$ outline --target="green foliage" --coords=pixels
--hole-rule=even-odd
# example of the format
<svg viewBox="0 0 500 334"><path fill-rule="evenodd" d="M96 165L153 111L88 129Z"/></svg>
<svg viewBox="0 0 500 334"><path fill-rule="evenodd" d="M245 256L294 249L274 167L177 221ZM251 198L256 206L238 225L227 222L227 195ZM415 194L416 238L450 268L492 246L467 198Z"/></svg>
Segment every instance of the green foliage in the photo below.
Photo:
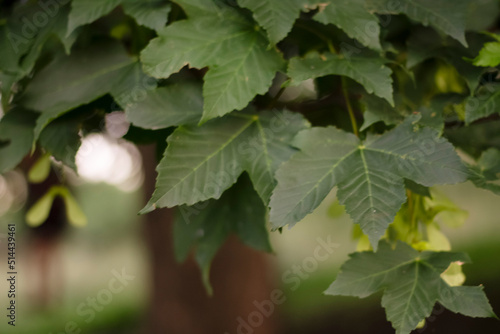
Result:
<svg viewBox="0 0 500 334"><path fill-rule="evenodd" d="M373 124L382 121L388 125L394 125L399 123L404 120L404 113L391 106L386 100L377 97L373 95L364 95L360 102L364 105L364 115L363 113L364 121L362 126L359 131L362 131L368 128Z"/></svg>
<svg viewBox="0 0 500 334"><path fill-rule="evenodd" d="M25 155L27 155L32 147L33 141L33 129L36 118L36 114L30 111L19 109L14 109L2 118L0 124L0 172L3 173L13 168L19 164Z"/></svg>
<svg viewBox="0 0 500 334"><path fill-rule="evenodd" d="M130 57L126 53L122 46L109 41L101 44L97 43L81 52L76 52L62 59L56 59L40 71L31 81L24 93L21 102L24 107L41 112L35 131L35 140L39 137L42 130L53 120L74 108L90 102L108 93L114 94L119 99L121 95L128 92L123 92L123 86L136 87L140 82L140 77L134 72L140 70L137 63Z"/></svg>
<svg viewBox="0 0 500 334"><path fill-rule="evenodd" d="M426 60L433 58L442 59L453 67L446 67L448 73L441 73L446 76L443 80L449 84L453 84L459 78L453 79L451 76L455 74L448 72L454 72L466 82L470 90L474 90L479 83L480 77L484 70L473 65L467 59L473 58L479 51L484 42L491 40L488 36L476 33L469 32L467 36L469 43L469 47L466 47L457 41L449 37L438 34L438 32L430 28L419 27L412 30L411 34L407 42L408 48L408 56L407 65L410 69Z"/></svg>
<svg viewBox="0 0 500 334"><path fill-rule="evenodd" d="M350 37L357 40L365 46L375 50L381 50L380 40L379 42L380 29L377 16L367 10L364 0L339 0L335 1L326 1L319 4L319 12L315 15L314 19L324 24L333 24L342 29Z"/></svg>
<svg viewBox="0 0 500 334"><path fill-rule="evenodd" d="M127 118L132 124L145 129L158 129L198 122L203 112L203 107L202 88L201 84L194 82L180 82L171 85L151 90L145 92L145 96L139 101L132 101L123 105Z"/></svg>
<svg viewBox="0 0 500 334"><path fill-rule="evenodd" d="M494 113L499 113L498 106L500 102L500 84L491 84L480 87L475 95L467 99L465 109L465 121L469 123L488 116Z"/></svg>
<svg viewBox="0 0 500 334"><path fill-rule="evenodd" d="M369 8L381 14L404 14L415 21L420 22L425 26L430 25L449 35L459 41L465 46L467 46L464 33L466 24L466 15L468 8L469 0L444 1L428 0L422 0L418 1L412 0L403 0L396 2L389 0L367 0Z"/></svg>
<svg viewBox="0 0 500 334"><path fill-rule="evenodd" d="M301 0L282 1L278 0L238 0L238 2L242 7L247 8L252 11L256 22L266 30L269 38L269 41L275 44L282 40L291 30L295 21L299 16L301 11L307 7L307 1Z"/></svg>
<svg viewBox="0 0 500 334"><path fill-rule="evenodd" d="M133 17L139 25L142 25L154 30L158 30L165 26L167 22L169 14L171 10L171 4L165 0L122 0L123 9L125 13Z"/></svg>
<svg viewBox="0 0 500 334"><path fill-rule="evenodd" d="M57 119L48 125L42 132L39 139L39 144L56 159L62 162L67 166L75 170L76 170L76 165L75 160L76 154L81 144L81 139L79 134L81 119L82 118L66 115Z"/></svg>
<svg viewBox="0 0 500 334"><path fill-rule="evenodd" d="M386 309L387 317L398 334L411 332L419 322L431 314L433 307L436 302L440 303L451 311L473 317L490 317L495 316L491 307L483 291L483 287L476 287L462 286L452 287L445 282L440 275L447 269L452 262L470 262L469 257L462 253L442 252L419 252L404 243L398 243L394 250L388 243L381 243L379 250L375 252L364 252L351 254L350 258L341 268L341 272L333 284L326 290L326 294L337 295L354 296L363 298L383 289L382 306Z"/></svg>
<svg viewBox="0 0 500 334"><path fill-rule="evenodd" d="M138 144L155 141L161 154L155 191L142 213L165 207L179 209L175 225L175 247L178 260L184 260L195 247L194 257L202 269L204 283L210 290L209 269L213 257L231 234L236 234L247 246L270 252L267 222L273 230L293 225L317 207L336 186L338 204L331 207L332 220L345 211L353 220L359 252L352 255L328 293L363 297L384 289L383 305L398 334L411 332L430 312L436 300L452 311L471 316L494 316L480 287L462 287L465 278L457 261L468 261L465 255L449 252L451 245L439 225L459 226L468 215L431 187L469 181L500 196L500 122L498 112L499 39L494 26L500 10L497 0L478 2L467 0L357 0L353 1L279 0L118 0L92 1L74 0L65 6L46 8L38 1L0 2L0 81L3 116L0 120L0 174L16 167L31 151L44 158L29 167L32 182L44 180L51 168L61 168L54 160L76 170L75 157L84 134L104 130L107 113L123 110L132 127L124 138ZM27 221L34 227L46 219L56 195L64 200L69 222L81 227L87 221L63 180L28 210Z"/></svg>
<svg viewBox="0 0 500 334"><path fill-rule="evenodd" d="M84 0L75 0L71 2L71 12L69 16L68 25L68 29L67 34L69 34L79 27L83 25L91 23L112 11L114 8L120 4L121 0L92 0L88 1Z"/></svg>
<svg viewBox="0 0 500 334"><path fill-rule="evenodd" d="M256 249L268 252L272 251L268 236L266 224L266 209L258 195L252 188L252 184L247 176L242 176L239 181L223 194L219 200L211 200L199 203L192 207L180 205L174 226L175 240L175 248L176 256L179 261L184 261L190 253L191 247L196 246L196 260L201 267L204 283L210 294L212 290L209 279L209 272L212 259L231 233L235 233L244 243Z"/></svg>
<svg viewBox="0 0 500 334"><path fill-rule="evenodd" d="M500 36L493 34L488 34L497 40L494 42L485 43L483 47L480 51L477 57L473 60L473 64L477 66L494 67L500 64Z"/></svg>
<svg viewBox="0 0 500 334"><path fill-rule="evenodd" d="M497 176L500 172L500 150L494 148L490 148L482 153L481 157L478 161L477 165L471 167L471 175L470 180L478 187L483 188L489 190L498 195L500 195L500 185L493 182L498 179Z"/></svg>
<svg viewBox="0 0 500 334"><path fill-rule="evenodd" d="M278 170L277 175L278 185L271 200L270 218L274 228L295 224L318 206L334 186L338 186L338 196L340 203L346 206L346 210L354 221L360 224L363 231L369 238L375 250L379 240L405 200L404 178L412 180L425 186L440 184L461 182L466 180L466 171L452 147L448 142L439 139L436 132L428 128L419 129L415 122L419 117L409 117L402 125L378 138L370 138L361 143L355 136L333 128L315 128L301 132L296 138L295 145L302 151L295 155ZM302 172L309 169L309 173Z"/></svg>
<svg viewBox="0 0 500 334"><path fill-rule="evenodd" d="M159 31L159 36L150 43L140 55L146 72L157 78L167 78L188 64L192 67L201 68L208 66L209 70L204 78L203 96L204 100L204 109L201 123L213 118L222 116L234 110L242 110L258 94L264 94L268 89L277 71L283 70L284 62L281 56L276 49L267 47L269 43L262 31L257 28L255 24L233 9L226 8L222 10L201 12L199 17L194 15L186 20L176 22Z"/></svg>
<svg viewBox="0 0 500 334"><path fill-rule="evenodd" d="M293 82L301 81L330 75L342 75L350 78L356 81L362 85L368 93L373 93L378 96L387 100L390 104L394 104L392 93L393 94L391 73L390 69L383 64L387 61L378 57L352 57L344 58L343 56L333 55L323 56L313 52L302 59L296 58L291 58L287 73Z"/></svg>
<svg viewBox="0 0 500 334"><path fill-rule="evenodd" d="M212 198L218 199L224 191L234 184L241 173L245 171L249 174L256 190L264 202L268 203L271 192L275 185L274 174L280 164L288 159L294 151L290 146L290 142L298 131L308 127L308 123L300 115L287 112L273 113L267 112L259 115L252 113L233 113L219 120L215 120L200 127L194 125L178 127L169 138L166 151L157 168L158 176L155 193L141 213L145 213L153 210L157 207L171 207L184 204L190 205Z"/></svg>

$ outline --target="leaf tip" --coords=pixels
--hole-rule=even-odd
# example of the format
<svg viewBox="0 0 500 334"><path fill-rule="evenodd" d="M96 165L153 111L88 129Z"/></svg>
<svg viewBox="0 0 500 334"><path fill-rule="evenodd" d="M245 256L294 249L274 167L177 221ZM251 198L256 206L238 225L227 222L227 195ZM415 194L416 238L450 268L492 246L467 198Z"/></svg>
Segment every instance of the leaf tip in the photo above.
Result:
<svg viewBox="0 0 500 334"><path fill-rule="evenodd" d="M138 212L138 215L143 215L151 212L157 209L157 207L156 203L151 203L153 204L148 203L145 207Z"/></svg>

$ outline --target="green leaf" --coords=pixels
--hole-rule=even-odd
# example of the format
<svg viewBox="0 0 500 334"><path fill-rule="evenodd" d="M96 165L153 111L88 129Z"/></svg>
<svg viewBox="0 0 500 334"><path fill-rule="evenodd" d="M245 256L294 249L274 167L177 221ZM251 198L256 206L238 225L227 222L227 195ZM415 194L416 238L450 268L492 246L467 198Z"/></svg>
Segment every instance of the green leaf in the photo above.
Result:
<svg viewBox="0 0 500 334"><path fill-rule="evenodd" d="M181 6L184 11L188 17L195 16L202 16L208 14L213 14L218 15L220 12L223 5L224 0L215 0L210 1L202 0L174 0L174 2Z"/></svg>
<svg viewBox="0 0 500 334"><path fill-rule="evenodd" d="M466 30L482 31L487 30L494 24L498 16L499 8L499 2L495 0L485 0L480 2L474 1L470 1L468 6L467 15L467 19Z"/></svg>
<svg viewBox="0 0 500 334"><path fill-rule="evenodd" d="M420 113L421 117L420 123L424 125L436 129L442 135L445 125L445 114L447 110L453 110L454 105L461 104L464 100L464 96L462 95L452 93L450 94L441 94L433 97L428 106L424 106L419 108Z"/></svg>
<svg viewBox="0 0 500 334"><path fill-rule="evenodd" d="M36 140L46 125L69 110L90 102L114 90L121 92L118 88L127 83L129 78L125 76L130 73L132 81L137 75L134 70L139 67L126 53L122 46L112 41L105 44L97 43L90 47L65 57L55 60L37 73L26 89L19 102L27 108L42 112L35 129L35 138Z"/></svg>
<svg viewBox="0 0 500 334"><path fill-rule="evenodd" d="M497 67L500 63L500 42L490 42L485 44L483 48L480 51L478 56L472 61L475 66L490 67Z"/></svg>
<svg viewBox="0 0 500 334"><path fill-rule="evenodd" d="M211 295L211 287L209 279L209 272L211 263L216 253L231 233L235 233L245 244L258 250L268 252L272 251L266 226L266 209L258 195L252 188L252 184L247 176L242 176L237 183L224 193L219 200L211 200L197 204L193 207L181 206L175 220L174 231L174 246L177 260L181 261L185 260L191 248L196 245L196 259L202 270L202 278L207 289Z"/></svg>
<svg viewBox="0 0 500 334"><path fill-rule="evenodd" d="M314 17L315 20L324 24L333 24L345 31L348 36L359 41L364 45L375 50L381 50L380 40L379 42L380 29L377 16L369 12L365 7L365 0L336 0L322 3L318 12Z"/></svg>
<svg viewBox="0 0 500 334"><path fill-rule="evenodd" d="M301 10L306 9L307 0L291 0L287 1L277 0L238 0L239 5L252 11L254 19L266 30L270 41L275 44L282 40L290 32L295 21L299 16Z"/></svg>
<svg viewBox="0 0 500 334"><path fill-rule="evenodd" d="M404 119L403 113L391 105L385 100L373 95L363 95L361 102L364 106L364 111L363 115L364 121L360 131L363 131L369 127L373 124L377 122L382 121L387 125L392 125L401 123Z"/></svg>
<svg viewBox="0 0 500 334"><path fill-rule="evenodd" d="M500 150L493 148L491 148L483 152L478 162L478 165L483 172L486 172L492 175L500 173Z"/></svg>
<svg viewBox="0 0 500 334"><path fill-rule="evenodd" d="M24 50L27 44L21 35L14 33L8 25L0 25L0 70L2 71L13 72L20 71L19 66L19 57L28 50Z"/></svg>
<svg viewBox="0 0 500 334"><path fill-rule="evenodd" d="M492 119L487 122L476 122L464 127L453 127L445 128L445 136L452 142L454 146L475 157L479 157L481 153L489 148L495 148L500 149L500 120L496 120Z"/></svg>
<svg viewBox="0 0 500 334"><path fill-rule="evenodd" d="M375 250L379 240L406 199L404 183L405 178L426 186L462 182L466 180L466 170L453 148L445 139L439 138L437 132L429 128L421 128L415 124L418 120L419 116L410 116L402 124L378 138L370 138L363 143L353 135L332 127L324 128L314 128L300 132L295 140L295 144L301 151L280 167L276 174L278 184L272 195L270 205L270 219L274 229L288 225L292 226L316 208L334 187L338 186L337 195L341 204L346 205L346 211L368 236Z"/></svg>
<svg viewBox="0 0 500 334"><path fill-rule="evenodd" d="M57 7L48 13L44 13L46 20L44 24L40 26L33 23L40 19L40 6L31 4L25 4L16 8L14 12L5 25L0 27L0 70L13 76L13 81L17 81L31 73L41 53L44 46L53 36L57 36L63 44L67 52L76 38L74 34L66 38L66 28L69 10L69 6ZM22 25L17 23L23 21Z"/></svg>
<svg viewBox="0 0 500 334"><path fill-rule="evenodd" d="M17 166L30 151L33 143L33 130L38 114L33 112L17 108L12 108L0 121L0 173L4 173Z"/></svg>
<svg viewBox="0 0 500 334"><path fill-rule="evenodd" d="M406 189L407 189L419 195L426 197L431 197L431 194L429 188L421 185L410 180L406 179L404 181Z"/></svg>
<svg viewBox="0 0 500 334"><path fill-rule="evenodd" d="M351 57L345 58L341 56L332 54L322 55L315 53L310 53L304 58L292 58L289 63L288 74L292 80L292 84L297 84L301 81L329 75L341 75L349 77L362 85L368 93L372 93L386 100L392 105L394 105L391 71L385 64L385 60L379 57Z"/></svg>
<svg viewBox="0 0 500 334"><path fill-rule="evenodd" d="M91 23L100 18L108 14L121 3L121 0L73 0L71 4L71 11L69 16L68 25L67 35L70 35L74 30L80 26Z"/></svg>
<svg viewBox="0 0 500 334"><path fill-rule="evenodd" d="M249 21L234 10L226 9L215 13L207 12L201 17L196 17L181 21L175 22L158 32L159 36L151 41L149 45L142 51L141 58L146 72L157 78L167 78L188 64L190 67L201 68L208 66L209 69L204 78L203 94L204 98L204 110L201 124L212 118L222 116L234 110L242 110L258 94L266 93L277 71L284 71L284 62L281 55L276 48L270 48L269 43L263 32L256 29L253 22Z"/></svg>
<svg viewBox="0 0 500 334"><path fill-rule="evenodd" d="M477 120L488 116L494 113L498 113L500 111L499 107L500 103L500 84L488 84L479 88L475 96L468 98L465 103L465 120L467 125Z"/></svg>
<svg viewBox="0 0 500 334"><path fill-rule="evenodd" d="M436 58L441 59L454 66L457 71L466 81L471 91L474 91L478 84L480 77L484 70L477 67L464 59L469 58L473 58L477 53L484 43L491 38L482 34L475 34L471 33L467 35L469 47L467 48L451 38L444 38L431 28L417 27L412 32L410 37L407 42L408 48L407 68L411 68L429 58Z"/></svg>
<svg viewBox="0 0 500 334"><path fill-rule="evenodd" d="M500 166L500 150L495 148L491 148L483 152L476 166L470 166L470 175L469 179L478 187L488 190L500 196L500 185L498 182L494 183L494 182L499 180Z"/></svg>
<svg viewBox="0 0 500 334"><path fill-rule="evenodd" d="M147 92L144 98L137 102L124 106L127 119L133 124L140 127L148 129L158 129L185 124L198 122L203 112L203 105L202 88L201 84L190 82L181 83L183 82L155 89Z"/></svg>
<svg viewBox="0 0 500 334"><path fill-rule="evenodd" d="M140 102L149 91L154 90L157 86L157 80L145 74L142 70L141 62L135 61L130 65L125 67L121 70L114 73L116 77L112 79L114 84L110 87L109 92L117 103L123 108L135 103Z"/></svg>
<svg viewBox="0 0 500 334"><path fill-rule="evenodd" d="M390 245L383 242L376 253L370 252L354 253L350 255L350 259L341 267L341 271L336 280L324 293L332 295L354 296L363 298L383 289L382 305L386 310L387 317L396 330L396 334L409 334L418 324L422 320L430 315L436 302L440 303L451 311L474 317L495 317L493 311L481 287L450 287L440 276L448 267L451 263L456 261L469 262L469 257L462 253L442 252L418 252L406 244L399 242L394 250Z"/></svg>
<svg viewBox="0 0 500 334"><path fill-rule="evenodd" d="M498 179L494 179L492 180L486 177L480 172L476 171L478 170L474 170L473 169L472 174L469 178L474 184L476 187L488 190L492 192L497 195L500 195L500 184L491 182L492 181L498 181Z"/></svg>
<svg viewBox="0 0 500 334"><path fill-rule="evenodd" d="M280 164L288 159L295 150L289 144L297 132L308 127L307 121L299 114L287 112L264 112L259 114L251 114L233 113L219 120L214 120L200 127L193 125L181 126L174 131L167 141L168 145L163 158L157 168L158 173L156 189L151 199L141 213L147 213L158 207L171 207L184 204L190 205L212 198L218 199L224 191L232 185L243 171L247 171L259 195L264 203L268 203L271 192L275 185L274 173Z"/></svg>
<svg viewBox="0 0 500 334"><path fill-rule="evenodd" d="M169 1L163 0L122 0L123 11L134 18L138 24L145 26L154 30L159 30L166 25L171 8Z"/></svg>
<svg viewBox="0 0 500 334"><path fill-rule="evenodd" d="M74 115L70 114L57 119L44 128L40 135L39 140L40 145L55 158L74 170L76 170L76 165L75 160L76 154L81 145L81 139L79 133L80 125L82 120Z"/></svg>
<svg viewBox="0 0 500 334"><path fill-rule="evenodd" d="M470 0L458 0L454 1L442 0L402 0L395 2L391 0L367 0L368 8L380 14L405 14L410 18L426 26L430 25L459 41L466 47L465 32L468 7Z"/></svg>

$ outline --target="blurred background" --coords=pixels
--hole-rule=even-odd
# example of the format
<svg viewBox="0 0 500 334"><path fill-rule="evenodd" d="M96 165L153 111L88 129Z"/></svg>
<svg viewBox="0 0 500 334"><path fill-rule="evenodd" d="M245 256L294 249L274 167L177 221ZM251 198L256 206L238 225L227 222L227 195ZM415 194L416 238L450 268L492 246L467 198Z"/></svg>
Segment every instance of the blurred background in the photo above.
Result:
<svg viewBox="0 0 500 334"><path fill-rule="evenodd" d="M17 266L18 270L17 325L14 329L6 324L4 306L0 326L0 333L46 334L75 333L148 333L148 323L153 321L151 314L158 312L155 299L163 293L157 289L179 289L179 286L164 287L158 281L159 259L170 256L151 246L151 236L145 226L145 217L137 216L151 190L143 186L145 175L140 149L122 140L103 135L95 134L86 137L77 157L79 177L67 170L64 176L72 185L71 191L88 219L85 228L65 224L44 229L28 227L25 222L26 203L32 201L24 174L19 169L0 176L0 260L2 276L7 272L6 258L7 252L6 240L7 224L15 222L17 229ZM294 333L394 333L380 305L380 294L361 300L354 298L326 296L322 294L335 278L340 266L356 248L356 242L352 240L352 222L335 201L333 192L315 212L291 229L271 234L275 255L258 254L268 265L260 268L273 289L283 294L269 316L251 318L251 314L266 298L256 294L245 302L249 311L225 327L225 333L264 333ZM483 285L495 311L500 313L500 227L500 199L492 194L467 183L461 185L441 187L436 189L469 213L465 224L459 228L444 227L444 232L450 239L454 250L468 252L473 262L464 266L467 285ZM414 333L500 333L499 321L492 319L474 319L454 314L437 307L425 327ZM249 282L228 280L223 284L231 284L239 291L247 291L251 297L253 289L262 289ZM333 252L319 258L315 254L316 248L322 244L317 238L336 244ZM7 280L0 280L0 304L7 305ZM193 293L204 294L198 269L193 266L197 285ZM183 316L175 303L168 311L173 319ZM224 252L232 252L228 245L216 257L227 266ZM162 240L163 229L156 229L157 239ZM166 277L178 269L166 268ZM272 330L266 327L265 322L273 322ZM215 282L215 299L219 290ZM167 220L157 224L170 225Z"/></svg>

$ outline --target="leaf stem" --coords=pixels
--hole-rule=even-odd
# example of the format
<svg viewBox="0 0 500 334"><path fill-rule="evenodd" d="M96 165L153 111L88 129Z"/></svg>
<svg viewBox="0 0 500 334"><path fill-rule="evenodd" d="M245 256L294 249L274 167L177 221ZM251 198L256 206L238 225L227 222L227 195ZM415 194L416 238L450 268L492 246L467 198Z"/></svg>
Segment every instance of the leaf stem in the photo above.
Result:
<svg viewBox="0 0 500 334"><path fill-rule="evenodd" d="M353 130L353 133L359 138L359 134L357 122L354 113L349 97L347 89L347 83L346 79L343 75L341 78L342 90L346 105L349 115Z"/></svg>
<svg viewBox="0 0 500 334"><path fill-rule="evenodd" d="M420 241L420 237L418 235L418 230L417 213L420 209L420 203L421 195L415 194L411 191L407 189L406 191L408 200L408 211L410 223L409 237L411 236L412 240L410 242L415 243Z"/></svg>
<svg viewBox="0 0 500 334"><path fill-rule="evenodd" d="M333 45L332 41L329 39L326 41L330 52L333 54L337 54L337 52L334 46Z"/></svg>
<svg viewBox="0 0 500 334"><path fill-rule="evenodd" d="M268 109L272 109L278 100L284 92L286 89L286 87L281 87L279 91L277 93L273 98L269 104L267 108Z"/></svg>

